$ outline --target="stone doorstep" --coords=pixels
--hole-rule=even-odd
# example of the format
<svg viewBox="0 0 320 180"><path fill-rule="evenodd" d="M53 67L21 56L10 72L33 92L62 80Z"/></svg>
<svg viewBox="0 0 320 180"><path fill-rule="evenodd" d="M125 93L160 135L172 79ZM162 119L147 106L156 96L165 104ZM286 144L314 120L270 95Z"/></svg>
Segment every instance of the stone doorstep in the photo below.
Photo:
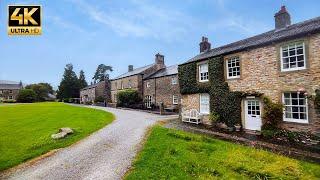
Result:
<svg viewBox="0 0 320 180"><path fill-rule="evenodd" d="M294 148L275 144L270 143L256 140L250 140L246 138L240 137L233 135L208 130L195 127L186 125L176 125L173 127L167 126L167 128L171 128L185 131L199 134L212 136L219 139L224 140L230 141L234 142L238 144L242 144L256 148L259 148L282 154L283 155L303 160L308 160L313 162L320 163L320 155L319 153L315 153Z"/></svg>

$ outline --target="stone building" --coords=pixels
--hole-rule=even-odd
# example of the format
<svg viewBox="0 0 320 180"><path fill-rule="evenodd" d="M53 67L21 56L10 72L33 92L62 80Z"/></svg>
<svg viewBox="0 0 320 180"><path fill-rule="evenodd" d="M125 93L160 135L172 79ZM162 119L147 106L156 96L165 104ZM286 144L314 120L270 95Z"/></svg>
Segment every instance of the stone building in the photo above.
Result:
<svg viewBox="0 0 320 180"><path fill-rule="evenodd" d="M164 56L159 53L155 55L155 62L152 64L142 67L134 69L133 65L129 65L128 68L128 72L121 75L111 80L110 79L111 87L111 100L112 104L116 104L117 102L117 93L122 90L127 89L132 89L137 90L141 97L142 99L143 97L143 79L153 74L159 70L164 68L166 67L164 61Z"/></svg>
<svg viewBox="0 0 320 180"><path fill-rule="evenodd" d="M178 78L178 67L177 65L173 65L160 70L153 74L143 80L144 88L143 94L146 106L146 107L150 108L153 106L159 106L160 103L163 103L165 109L171 110L173 111L178 109L178 105L180 104L180 100L181 98L179 85Z"/></svg>
<svg viewBox="0 0 320 180"><path fill-rule="evenodd" d="M108 99L106 95L108 90L107 87L108 87L106 83L108 81L101 81L101 82L94 84L88 86L80 90L80 103L84 104L89 103L94 103L95 99L98 97L102 97L106 100L104 101L108 101Z"/></svg>
<svg viewBox="0 0 320 180"><path fill-rule="evenodd" d="M203 38L200 44L200 54L178 66L182 66L192 63L196 63L197 67L197 82L199 86L208 82L209 78L212 73L209 69L208 60L217 57L223 57L224 61L224 69L225 79L231 91L254 92L260 93L270 98L275 102L280 102L284 104L283 120L282 127L290 130L305 131L316 133L320 133L320 116L315 109L314 103L308 96L315 96L315 91L320 88L320 17L295 24L291 24L290 16L284 5L280 11L275 14L275 29L252 37L219 47L211 49L207 38ZM262 98L255 95L243 97L241 104L241 118L242 125L245 129L261 131L263 107ZM194 94L191 93L182 95L182 110L196 109L205 115L204 122L208 122L208 116L210 112L210 97L208 93L200 93Z"/></svg>
<svg viewBox="0 0 320 180"><path fill-rule="evenodd" d="M18 97L19 92L23 87L21 82L8 81L4 80L0 80L0 101L9 100L17 100L17 95Z"/></svg>

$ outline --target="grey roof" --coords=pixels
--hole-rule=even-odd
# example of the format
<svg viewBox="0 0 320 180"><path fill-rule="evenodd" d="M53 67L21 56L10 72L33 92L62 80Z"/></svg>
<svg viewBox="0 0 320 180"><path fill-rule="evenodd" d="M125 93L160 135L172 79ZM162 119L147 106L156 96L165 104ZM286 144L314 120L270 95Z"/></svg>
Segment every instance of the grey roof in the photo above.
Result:
<svg viewBox="0 0 320 180"><path fill-rule="evenodd" d="M286 40L291 39L302 37L311 34L320 32L320 16L312 19L291 25L285 28L279 29L275 29L258 35L245 39L229 44L216 48L210 50L206 52L200 54L194 57L183 64L184 64L201 60L216 56L237 52L247 49L259 47L264 46L269 44Z"/></svg>
<svg viewBox="0 0 320 180"><path fill-rule="evenodd" d="M99 84L104 82L105 81L101 81L101 82L93 84L81 89L81 90L85 90L97 87Z"/></svg>
<svg viewBox="0 0 320 180"><path fill-rule="evenodd" d="M131 76L139 74L143 74L141 73L154 65L155 64L152 64L142 67L134 69L133 70L133 71L128 72L121 75L111 80L114 80L122 78Z"/></svg>
<svg viewBox="0 0 320 180"><path fill-rule="evenodd" d="M17 89L21 89L22 87L19 82L11 81L4 80L0 80L0 89L7 89L12 90Z"/></svg>
<svg viewBox="0 0 320 180"><path fill-rule="evenodd" d="M161 77L173 75L178 74L178 65L173 65L159 70L156 72L145 78L143 79L149 79Z"/></svg>

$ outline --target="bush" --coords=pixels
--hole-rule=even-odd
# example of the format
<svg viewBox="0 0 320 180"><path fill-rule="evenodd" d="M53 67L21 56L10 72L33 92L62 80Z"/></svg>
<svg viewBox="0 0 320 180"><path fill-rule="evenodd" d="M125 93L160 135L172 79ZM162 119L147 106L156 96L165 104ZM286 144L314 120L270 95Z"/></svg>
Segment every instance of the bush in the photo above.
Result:
<svg viewBox="0 0 320 180"><path fill-rule="evenodd" d="M213 123L217 122L218 120L219 122L220 115L219 114L215 112L211 112L209 116L210 121Z"/></svg>
<svg viewBox="0 0 320 180"><path fill-rule="evenodd" d="M318 111L319 114L320 112L320 90L318 89L314 92L316 92L315 98L314 99L315 107Z"/></svg>
<svg viewBox="0 0 320 180"><path fill-rule="evenodd" d="M31 89L21 89L19 93L17 99L18 102L27 103L31 103L36 101L36 93Z"/></svg>
<svg viewBox="0 0 320 180"><path fill-rule="evenodd" d="M277 129L279 128L279 124L282 122L283 118L283 108L284 108L283 104L279 103L274 103L267 97L263 97L264 107L263 114L262 118L264 123L263 124L262 129L269 130Z"/></svg>
<svg viewBox="0 0 320 180"><path fill-rule="evenodd" d="M16 103L16 100L4 100L1 102L6 103Z"/></svg>
<svg viewBox="0 0 320 180"><path fill-rule="evenodd" d="M95 98L94 102L96 103L100 103L105 101L105 98L103 96L99 96Z"/></svg>
<svg viewBox="0 0 320 180"><path fill-rule="evenodd" d="M130 89L128 90L123 90L118 92L117 95L117 106L124 107L131 107L135 105L135 104L139 104L142 103L142 99L141 99L137 90L134 90Z"/></svg>

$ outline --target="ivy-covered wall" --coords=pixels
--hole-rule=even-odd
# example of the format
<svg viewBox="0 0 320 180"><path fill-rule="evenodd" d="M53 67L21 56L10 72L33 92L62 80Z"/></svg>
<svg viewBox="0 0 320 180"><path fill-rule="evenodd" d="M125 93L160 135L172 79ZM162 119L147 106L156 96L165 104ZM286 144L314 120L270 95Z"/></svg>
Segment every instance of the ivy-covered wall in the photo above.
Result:
<svg viewBox="0 0 320 180"><path fill-rule="evenodd" d="M197 79L197 63L195 62L179 66L178 73L179 71L179 81L181 94L185 94L210 93L210 111L218 113L220 116L219 122L225 122L228 126L232 126L236 124L241 124L241 99L243 93L239 92L231 92L227 83L224 79L224 62L223 57L216 57L208 60L209 68L209 82L203 83L199 83Z"/></svg>

